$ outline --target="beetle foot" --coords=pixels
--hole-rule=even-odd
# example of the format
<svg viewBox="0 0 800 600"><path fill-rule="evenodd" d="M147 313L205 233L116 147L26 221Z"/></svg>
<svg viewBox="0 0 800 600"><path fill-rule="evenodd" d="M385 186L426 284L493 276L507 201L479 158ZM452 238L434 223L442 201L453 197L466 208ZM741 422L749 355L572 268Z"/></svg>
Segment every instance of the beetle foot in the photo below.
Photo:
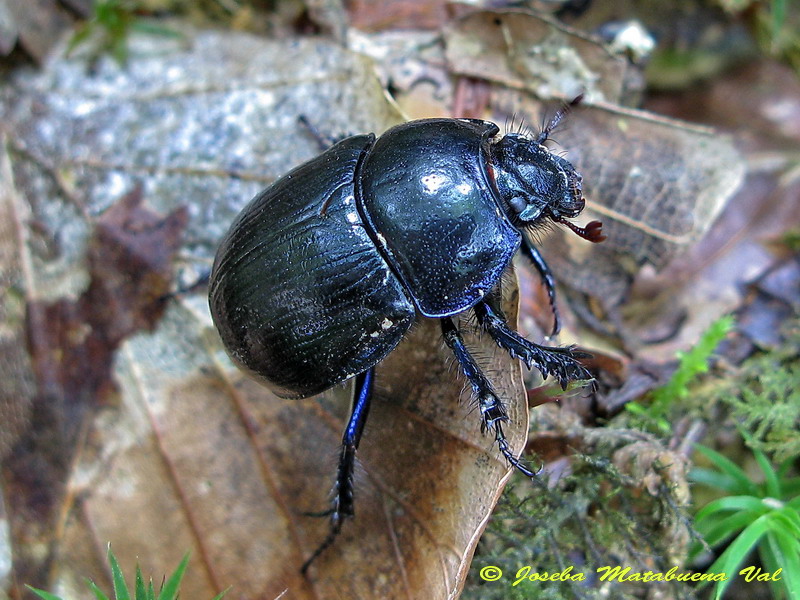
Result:
<svg viewBox="0 0 800 600"><path fill-rule="evenodd" d="M479 395L479 404L482 417L481 429L483 434L488 430L492 430L499 450L506 460L515 468L526 476L532 478L536 476L536 472L529 469L525 464L515 457L509 445L504 433L502 426L504 422L508 421L508 416L503 402L491 391Z"/></svg>
<svg viewBox="0 0 800 600"><path fill-rule="evenodd" d="M330 529L328 534L323 541L303 564L300 570L301 574L305 576L312 563L328 548L333 544L340 532L345 518L352 517L353 513L347 513L341 512L337 506L338 502L334 501L335 506L328 510L317 513L309 513L313 516L325 516L330 515Z"/></svg>
<svg viewBox="0 0 800 600"><path fill-rule="evenodd" d="M530 370L533 365L541 372L543 377L553 376L558 380L562 390L565 390L569 382L575 380L592 380L592 375L577 359L582 358L589 358L589 354L575 350L571 347L565 348L540 346L522 338L519 350L511 351L512 357L516 352Z"/></svg>
<svg viewBox="0 0 800 600"><path fill-rule="evenodd" d="M342 525L346 519L354 516L352 468L352 460L354 456L354 448L352 448L352 456L345 456L351 454L350 448L344 447L340 461L340 465L333 491L333 500L330 508L323 511L306 513L307 516L318 517L330 517L330 531L323 541L301 566L301 574L305 575L313 562L328 548L332 545L341 531Z"/></svg>
<svg viewBox="0 0 800 600"><path fill-rule="evenodd" d="M480 302L475 307L475 312L479 322L487 331L499 346L509 352L512 357L521 359L528 368L535 367L541 372L544 378L553 375L564 390L570 381L577 380L591 380L592 376L586 368L580 363L578 359L591 357L588 353L576 350L574 346L564 348L544 346L529 341L509 327L508 323L485 302Z"/></svg>
<svg viewBox="0 0 800 600"><path fill-rule="evenodd" d="M490 382L467 349L460 333L451 318L445 318L441 321L444 340L446 344L453 352L464 374L470 383L477 397L481 415L481 429L483 434L490 430L494 435L495 440L501 453L510 464L528 477L534 477L535 473L514 456L503 431L503 423L508 421L508 415L504 404L496 395Z"/></svg>

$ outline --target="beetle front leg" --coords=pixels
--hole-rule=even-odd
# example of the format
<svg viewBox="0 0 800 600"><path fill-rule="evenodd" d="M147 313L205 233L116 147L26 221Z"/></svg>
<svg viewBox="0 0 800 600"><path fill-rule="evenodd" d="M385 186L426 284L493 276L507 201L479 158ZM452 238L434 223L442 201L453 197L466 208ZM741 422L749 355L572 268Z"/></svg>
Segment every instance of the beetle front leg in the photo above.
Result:
<svg viewBox="0 0 800 600"><path fill-rule="evenodd" d="M470 383L477 397L482 420L481 428L484 433L489 429L493 432L500 451L510 464L528 477L534 477L535 473L528 468L514 456L503 431L502 423L509 419L504 405L494 391L490 382L465 346L462 336L453 322L451 318L442 318L441 324L444 341L451 350L459 363L464 374Z"/></svg>
<svg viewBox="0 0 800 600"><path fill-rule="evenodd" d="M330 531L327 537L301 567L301 573L305 574L313 561L332 545L341 530L342 525L345 519L354 516L354 492L353 479L356 450L360 441L368 415L371 400L373 395L374 379L374 369L371 368L355 378L355 388L351 412L343 437L336 479L333 490L332 508L322 513L314 513L319 516L330 516Z"/></svg>
<svg viewBox="0 0 800 600"><path fill-rule="evenodd" d="M557 335L561 328L560 317L556 301L555 281L552 272L539 251L530 240L527 234L523 233L521 249L523 253L530 261L538 271L546 289L554 320L551 336Z"/></svg>
<svg viewBox="0 0 800 600"><path fill-rule="evenodd" d="M587 380L593 378L585 367L578 362L577 358L589 358L589 354L575 350L571 347L566 348L543 346L531 342L512 329L507 322L499 307L493 307L488 299L477 303L474 308L478 321L495 341L501 347L508 351L512 357L521 358L528 368L535 366L545 378L553 374L558 380L563 390L565 388L570 380Z"/></svg>

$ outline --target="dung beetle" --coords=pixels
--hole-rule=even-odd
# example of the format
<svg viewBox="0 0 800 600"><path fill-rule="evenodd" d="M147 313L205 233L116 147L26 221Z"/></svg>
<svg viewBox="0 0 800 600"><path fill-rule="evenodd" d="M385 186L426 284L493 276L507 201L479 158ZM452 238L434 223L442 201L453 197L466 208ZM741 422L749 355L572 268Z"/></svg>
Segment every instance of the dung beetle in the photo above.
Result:
<svg viewBox="0 0 800 600"><path fill-rule="evenodd" d="M502 430L507 410L466 346L452 317L473 309L480 326L506 351L566 386L569 380L591 379L577 359L586 356L570 348L541 346L527 340L509 326L500 308L499 280L520 247L542 276L554 315L554 333L560 329L552 274L526 232L549 223L561 223L592 243L605 239L597 220L582 228L569 222L584 209L580 176L566 159L550 152L544 143L570 107L566 107L535 137L512 132L500 137L496 124L476 119L424 119L395 126L379 137L372 134L349 136L285 175L257 195L238 215L218 248L210 280L209 302L213 319L231 359L282 398L305 398L355 377L354 400L344 434L330 511L330 534L303 566L303 571L335 540L344 519L354 514L353 479L355 455L373 395L374 367L398 345L417 315L440 319L443 336L478 398L483 432L489 429L507 462L529 476L535 475L514 456Z"/></svg>

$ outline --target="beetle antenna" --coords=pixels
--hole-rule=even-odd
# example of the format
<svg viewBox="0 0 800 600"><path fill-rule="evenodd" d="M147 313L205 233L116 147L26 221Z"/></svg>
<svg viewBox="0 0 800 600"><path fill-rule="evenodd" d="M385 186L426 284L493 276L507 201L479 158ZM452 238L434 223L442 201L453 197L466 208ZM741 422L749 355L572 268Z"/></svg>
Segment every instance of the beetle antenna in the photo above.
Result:
<svg viewBox="0 0 800 600"><path fill-rule="evenodd" d="M584 93L581 93L570 102L559 109L546 126L543 127L536 141L540 144L544 143L549 137L551 133L571 110L572 108L581 103L584 97Z"/></svg>
<svg viewBox="0 0 800 600"><path fill-rule="evenodd" d="M580 227L564 219L555 219L560 223L566 226L579 236L584 239L594 243L598 243L603 241L608 237L602 233L602 224L598 221L593 221L587 224L586 227Z"/></svg>

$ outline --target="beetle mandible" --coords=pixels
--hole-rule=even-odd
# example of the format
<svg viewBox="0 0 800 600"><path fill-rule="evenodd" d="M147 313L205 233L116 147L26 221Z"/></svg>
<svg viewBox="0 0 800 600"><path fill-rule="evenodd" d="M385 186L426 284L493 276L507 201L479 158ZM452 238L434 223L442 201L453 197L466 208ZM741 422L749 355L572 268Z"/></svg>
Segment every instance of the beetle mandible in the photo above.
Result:
<svg viewBox="0 0 800 600"><path fill-rule="evenodd" d="M424 119L395 126L377 138L374 134L350 136L293 170L259 193L238 215L218 248L210 280L209 302L213 319L231 359L283 398L305 398L355 376L355 396L343 437L330 514L330 534L303 566L303 572L335 540L344 519L353 515L353 476L355 456L373 393L374 367L397 346L417 315L440 319L443 336L476 394L484 431L491 431L504 458L527 476L535 475L513 455L501 426L508 417L503 403L467 348L452 317L473 309L480 326L506 351L566 386L568 381L592 378L577 359L586 356L570 348L544 346L528 341L509 326L500 308L499 280L520 247L543 278L553 312L555 333L560 329L552 273L525 231L549 222L562 224L592 243L604 239L598 220L582 228L569 222L584 209L580 176L567 160L550 152L544 142L569 109L565 106L535 138L512 132L499 138L499 128L491 122L472 119Z"/></svg>

